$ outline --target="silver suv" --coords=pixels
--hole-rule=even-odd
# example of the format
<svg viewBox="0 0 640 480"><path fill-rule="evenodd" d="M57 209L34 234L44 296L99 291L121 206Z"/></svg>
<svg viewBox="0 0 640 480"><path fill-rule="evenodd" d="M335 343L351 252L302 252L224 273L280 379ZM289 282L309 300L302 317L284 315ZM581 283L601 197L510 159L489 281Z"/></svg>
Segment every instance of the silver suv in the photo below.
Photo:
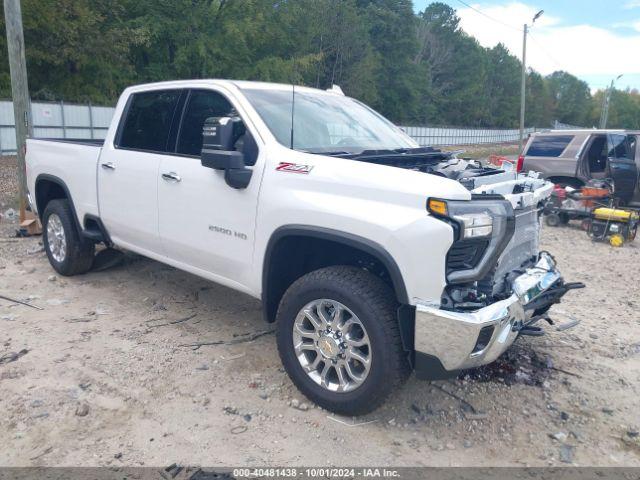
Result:
<svg viewBox="0 0 640 480"><path fill-rule="evenodd" d="M616 197L627 204L640 202L640 193L638 175L640 168L640 152L637 147L640 131L614 130L597 130L556 130L533 133L526 144L523 153L518 160L518 171L539 171L546 178L557 184L579 187L592 179L612 179Z"/></svg>

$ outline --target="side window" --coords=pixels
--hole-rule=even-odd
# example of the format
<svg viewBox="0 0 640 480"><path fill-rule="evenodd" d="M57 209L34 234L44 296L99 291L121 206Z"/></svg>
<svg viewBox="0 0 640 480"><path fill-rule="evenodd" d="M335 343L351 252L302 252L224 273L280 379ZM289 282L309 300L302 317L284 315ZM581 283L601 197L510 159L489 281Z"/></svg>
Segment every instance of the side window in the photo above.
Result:
<svg viewBox="0 0 640 480"><path fill-rule="evenodd" d="M610 134L609 137L609 148L608 157L619 159L626 159L633 160L633 156L631 146L629 140L629 136L618 134Z"/></svg>
<svg viewBox="0 0 640 480"><path fill-rule="evenodd" d="M177 147L177 153L191 155L200 155L202 148L202 132L204 123L207 118L229 116L234 109L228 100L222 95L214 91L200 90L193 90L190 96L184 113L179 135Z"/></svg>
<svg viewBox="0 0 640 480"><path fill-rule="evenodd" d="M541 136L536 136L529 147L525 155L535 157L560 157L574 137L571 135L543 135Z"/></svg>
<svg viewBox="0 0 640 480"><path fill-rule="evenodd" d="M631 158L635 158L636 154L637 139L636 135L628 135L627 137L630 150Z"/></svg>
<svg viewBox="0 0 640 480"><path fill-rule="evenodd" d="M593 137L586 156L588 163L590 174L605 172L606 168L608 147L606 135L597 135Z"/></svg>
<svg viewBox="0 0 640 480"><path fill-rule="evenodd" d="M117 147L162 152L167 152L167 142L173 118L180 96L181 90L168 90L166 91L152 91L133 94L129 105L119 141Z"/></svg>

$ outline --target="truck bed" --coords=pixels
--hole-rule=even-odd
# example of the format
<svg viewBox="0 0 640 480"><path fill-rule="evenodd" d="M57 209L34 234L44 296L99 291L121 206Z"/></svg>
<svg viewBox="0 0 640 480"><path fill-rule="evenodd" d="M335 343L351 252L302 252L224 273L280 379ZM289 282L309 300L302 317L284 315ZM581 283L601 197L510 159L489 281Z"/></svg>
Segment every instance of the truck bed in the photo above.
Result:
<svg viewBox="0 0 640 480"><path fill-rule="evenodd" d="M99 215L97 199L97 164L104 141L87 139L31 138L27 140L26 164L29 181L29 191L35 194L37 180L56 177L64 182L68 189L80 223L82 226L85 215Z"/></svg>

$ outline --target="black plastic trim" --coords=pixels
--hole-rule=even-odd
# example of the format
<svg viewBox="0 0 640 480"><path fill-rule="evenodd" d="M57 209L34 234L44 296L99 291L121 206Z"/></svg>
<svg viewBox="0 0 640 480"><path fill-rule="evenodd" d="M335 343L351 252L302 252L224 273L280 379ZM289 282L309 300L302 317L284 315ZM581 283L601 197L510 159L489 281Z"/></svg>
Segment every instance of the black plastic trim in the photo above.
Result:
<svg viewBox="0 0 640 480"><path fill-rule="evenodd" d="M82 232L83 236L91 240L102 242L108 246L112 245L110 237L107 230L102 221L99 217L91 214L85 214L84 219L84 229ZM98 225L99 235L94 235L90 230L86 228L86 224L87 220L93 221Z"/></svg>
<svg viewBox="0 0 640 480"><path fill-rule="evenodd" d="M104 145L105 139L85 139L63 138L34 137L29 139L31 140L46 141L50 142L67 143L78 145L82 145L100 148Z"/></svg>
<svg viewBox="0 0 640 480"><path fill-rule="evenodd" d="M415 318L416 310L415 306L403 304L398 307L397 316L399 324L401 341L402 341L403 349L406 353L409 363L412 368L415 366L415 360L414 356L415 350Z"/></svg>
<svg viewBox="0 0 640 480"><path fill-rule="evenodd" d="M34 199L36 204L38 216L41 222L43 221L43 216L44 210L39 203L37 195L39 182L45 180L53 182L62 188L70 204L73 211L76 227L80 235L82 235L82 228L78 218L71 194L65 182L58 177L48 174L41 174L36 178L35 185Z"/></svg>
<svg viewBox="0 0 640 480"><path fill-rule="evenodd" d="M422 352L416 351L415 353L414 368L416 377L422 380L443 380L457 376L462 370L446 370L439 359L436 357Z"/></svg>
<svg viewBox="0 0 640 480"><path fill-rule="evenodd" d="M382 263L389 273L398 302L402 304L409 304L408 296L402 275L397 264L391 255L380 245L363 237L340 231L322 227L295 224L280 227L273 232L267 246L264 258L262 280L262 299L264 316L268 316L267 299L266 292L268 292L268 278L272 253L279 240L289 236L302 236L328 240L361 250L375 258Z"/></svg>

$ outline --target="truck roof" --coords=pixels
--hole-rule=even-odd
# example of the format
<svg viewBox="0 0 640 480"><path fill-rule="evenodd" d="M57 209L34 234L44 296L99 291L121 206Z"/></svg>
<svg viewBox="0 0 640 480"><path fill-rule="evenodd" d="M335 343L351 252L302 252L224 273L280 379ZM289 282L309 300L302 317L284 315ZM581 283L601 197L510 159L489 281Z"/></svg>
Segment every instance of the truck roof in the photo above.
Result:
<svg viewBox="0 0 640 480"><path fill-rule="evenodd" d="M281 90L285 90L290 91L294 85L288 84L266 82L223 79L194 79L190 80L181 80L157 82L135 85L127 88L126 90L133 91L143 91L148 89L167 88L187 88L195 86L210 85L214 85L230 87L235 87L239 89ZM308 92L323 93L337 93L334 91L330 91L303 86L295 85L296 91L300 92L304 91Z"/></svg>

